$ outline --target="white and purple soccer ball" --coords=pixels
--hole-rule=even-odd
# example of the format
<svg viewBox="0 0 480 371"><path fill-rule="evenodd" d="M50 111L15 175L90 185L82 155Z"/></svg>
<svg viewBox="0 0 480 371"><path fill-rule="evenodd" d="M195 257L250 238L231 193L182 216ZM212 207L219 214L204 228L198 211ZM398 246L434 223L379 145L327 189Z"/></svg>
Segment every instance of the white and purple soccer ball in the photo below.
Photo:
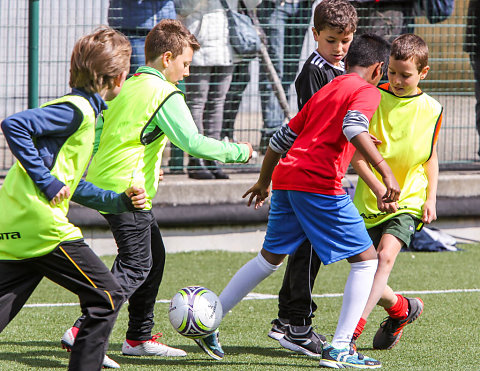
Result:
<svg viewBox="0 0 480 371"><path fill-rule="evenodd" d="M217 329L222 319L223 313L222 307L218 296L212 291L204 287L198 286L189 286L179 290L171 300L169 310L169 318L172 325L178 333L191 339L203 337L212 333Z"/></svg>

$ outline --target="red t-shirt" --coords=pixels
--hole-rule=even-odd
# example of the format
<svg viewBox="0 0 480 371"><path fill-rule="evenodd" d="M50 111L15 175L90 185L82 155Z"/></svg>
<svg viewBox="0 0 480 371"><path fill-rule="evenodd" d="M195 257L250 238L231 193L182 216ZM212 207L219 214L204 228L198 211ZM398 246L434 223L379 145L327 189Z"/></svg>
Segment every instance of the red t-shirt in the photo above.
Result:
<svg viewBox="0 0 480 371"><path fill-rule="evenodd" d="M367 82L355 73L338 76L314 94L299 113L289 123L290 129L298 135L295 141L285 157L277 164L272 177L273 189L286 190L293 190L330 195L344 194L341 181L344 176L356 148L344 136L342 129L344 118L348 111L353 110L361 112L370 120L380 102L381 95L377 88Z"/></svg>

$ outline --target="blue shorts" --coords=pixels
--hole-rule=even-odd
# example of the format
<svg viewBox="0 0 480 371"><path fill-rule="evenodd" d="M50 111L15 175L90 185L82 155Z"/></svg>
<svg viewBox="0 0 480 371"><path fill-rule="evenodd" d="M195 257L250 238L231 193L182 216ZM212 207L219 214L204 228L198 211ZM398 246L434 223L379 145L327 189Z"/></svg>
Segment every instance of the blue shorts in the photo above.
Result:
<svg viewBox="0 0 480 371"><path fill-rule="evenodd" d="M325 265L354 256L368 249L372 244L362 219L348 195L326 195L297 191L275 190L272 196L266 235L263 248L271 253L280 254L292 254L308 238L317 254Z"/></svg>

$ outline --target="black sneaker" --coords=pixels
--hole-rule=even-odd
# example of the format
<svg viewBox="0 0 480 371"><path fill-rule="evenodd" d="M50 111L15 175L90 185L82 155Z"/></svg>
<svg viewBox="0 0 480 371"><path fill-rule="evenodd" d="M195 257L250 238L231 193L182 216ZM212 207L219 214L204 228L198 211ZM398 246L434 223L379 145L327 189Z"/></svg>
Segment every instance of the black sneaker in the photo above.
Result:
<svg viewBox="0 0 480 371"><path fill-rule="evenodd" d="M395 319L388 316L380 325L380 327L374 337L373 342L373 349L391 349L398 343L403 333L404 326L411 323L414 321L422 314L424 306L423 301L419 298L409 299L411 298L405 298L408 300L409 310L408 316L404 319Z"/></svg>
<svg viewBox="0 0 480 371"><path fill-rule="evenodd" d="M278 319L275 319L271 321L272 327L268 334L269 337L273 339L279 341L282 337L283 339L286 330L289 325L282 322Z"/></svg>
<svg viewBox="0 0 480 371"><path fill-rule="evenodd" d="M291 334L290 327L288 327L285 333L284 337L279 340L280 344L285 348L293 351L299 353L304 354L311 357L321 357L322 355L323 348L326 344L326 340L325 336L318 334L310 327L310 330L304 335Z"/></svg>

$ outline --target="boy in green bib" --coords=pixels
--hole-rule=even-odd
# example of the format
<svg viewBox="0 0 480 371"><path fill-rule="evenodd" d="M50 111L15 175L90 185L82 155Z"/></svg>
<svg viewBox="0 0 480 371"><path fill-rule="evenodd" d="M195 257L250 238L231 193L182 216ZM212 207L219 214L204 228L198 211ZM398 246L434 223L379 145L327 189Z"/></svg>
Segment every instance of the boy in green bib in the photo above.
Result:
<svg viewBox="0 0 480 371"><path fill-rule="evenodd" d="M235 162L242 163L248 161L252 153L251 144L226 143L200 135L187 106L182 92L175 85L189 74L189 68L194 52L200 48L198 41L179 21L167 19L157 24L147 35L145 43L146 65L138 68L135 74L127 80L121 92L104 115L104 122L97 151L88 170L87 179L99 187L117 192L125 187L138 186L146 190L146 206L144 210L120 214L108 212L103 214L110 226L118 248L118 254L111 270L122 287L128 300L129 320L127 333L122 348L122 354L136 356L185 356L186 352L158 342L159 335L152 335L155 302L162 279L165 261L165 249L160 231L152 211L152 200L157 192L162 154L169 139L174 145L193 156L230 163ZM62 338L62 343L67 347L76 343L75 334L83 322L83 315L75 323L73 327L67 330Z"/></svg>
<svg viewBox="0 0 480 371"><path fill-rule="evenodd" d="M426 77L429 69L428 62L428 47L420 37L412 34L404 34L395 39L392 45L388 73L389 82L380 86L381 102L370 123L369 132L382 142L377 148L392 170L402 190L398 202L388 204L383 202L377 196L386 190L377 171L369 165L357 151L352 160L352 165L360 176L355 195L354 202L365 222L368 231L378 253L378 266L370 296L353 337L354 342L362 332L369 314L377 304L383 307L389 315L382 323L373 340L373 347L377 349L390 349L396 345L402 335L404 327L418 318L423 310L423 301L419 298L407 298L395 293L387 284L388 278L394 264L396 257L403 246L408 246L416 230L436 219L436 198L438 175L437 138L441 124L443 108L437 101L423 92L418 87L418 83Z"/></svg>
<svg viewBox="0 0 480 371"><path fill-rule="evenodd" d="M125 187L126 191L117 193L100 189L81 179L92 155L96 119L107 107L105 101L111 101L119 92L128 73L131 47L125 36L111 28L103 27L83 37L76 43L72 53L70 75L71 93L45 104L40 108L27 110L10 116L2 122L1 127L9 146L17 161L9 171L0 192L0 333L18 313L42 279L46 277L78 295L85 320L77 333L77 340L70 357L69 370L98 370L112 362L105 355L109 336L120 308L125 299L121 288L114 276L84 241L81 231L68 220L67 215L70 199L90 207L117 213L145 207L145 193L138 187Z"/></svg>

